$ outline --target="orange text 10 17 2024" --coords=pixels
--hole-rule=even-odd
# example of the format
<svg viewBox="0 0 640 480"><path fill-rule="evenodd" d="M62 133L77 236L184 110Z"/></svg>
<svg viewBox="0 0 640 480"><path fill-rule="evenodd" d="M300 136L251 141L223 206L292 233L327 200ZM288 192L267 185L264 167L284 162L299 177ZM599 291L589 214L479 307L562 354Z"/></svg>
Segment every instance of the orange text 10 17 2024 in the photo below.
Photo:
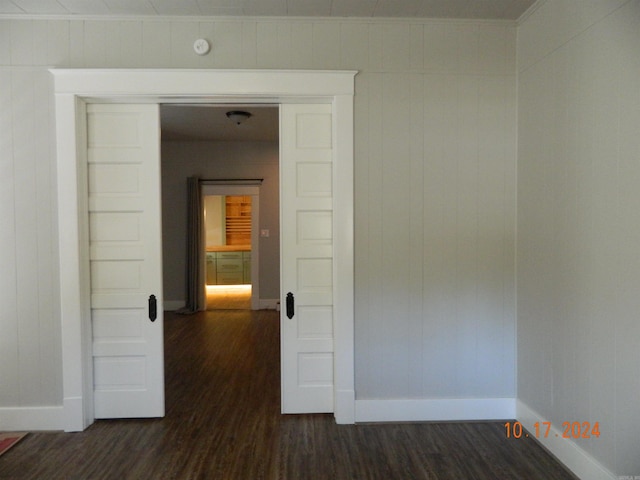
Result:
<svg viewBox="0 0 640 480"><path fill-rule="evenodd" d="M516 421L514 422L507 422L504 424L506 437L518 439L522 438L535 437L536 439L554 437L571 439L584 438L599 438L600 434L600 429L599 422L592 423L587 421L583 422L573 421L562 422L562 429L553 428L551 422L535 422L531 433L527 432L523 427L521 422Z"/></svg>

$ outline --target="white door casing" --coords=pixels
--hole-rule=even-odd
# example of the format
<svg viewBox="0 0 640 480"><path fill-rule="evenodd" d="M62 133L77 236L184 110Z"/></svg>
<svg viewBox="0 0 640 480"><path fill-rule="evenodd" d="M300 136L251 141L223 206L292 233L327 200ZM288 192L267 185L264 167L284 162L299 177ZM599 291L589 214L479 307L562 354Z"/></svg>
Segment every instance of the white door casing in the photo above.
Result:
<svg viewBox="0 0 640 480"><path fill-rule="evenodd" d="M60 307L62 346L64 427L67 432L86 429L93 421L92 343L89 280L88 202L86 185L85 108L92 103L223 103L236 102L293 104L318 102L332 105L333 163L333 250L332 267L334 358L334 415L338 424L355 422L353 275L353 115L354 71L204 70L149 70L53 69L56 106L59 256L60 276Z"/></svg>
<svg viewBox="0 0 640 480"><path fill-rule="evenodd" d="M159 105L91 104L87 106L87 156L91 309L91 321L95 418L164 417L163 296L160 196L160 128ZM155 307L154 320L150 320L151 301Z"/></svg>
<svg viewBox="0 0 640 480"><path fill-rule="evenodd" d="M334 411L333 284L333 195L332 105L328 104L316 105L282 105L280 109L281 275L281 354L282 413L326 413Z"/></svg>

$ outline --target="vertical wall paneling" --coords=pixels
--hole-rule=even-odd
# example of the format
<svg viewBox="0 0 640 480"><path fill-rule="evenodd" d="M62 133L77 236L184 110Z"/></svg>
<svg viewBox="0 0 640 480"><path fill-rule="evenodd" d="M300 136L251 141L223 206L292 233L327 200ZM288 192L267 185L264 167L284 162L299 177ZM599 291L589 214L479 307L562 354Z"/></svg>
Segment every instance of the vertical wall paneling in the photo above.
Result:
<svg viewBox="0 0 640 480"><path fill-rule="evenodd" d="M9 29L10 33L11 64L16 65L33 65L35 45L34 44L34 22L27 20L12 22Z"/></svg>
<svg viewBox="0 0 640 480"><path fill-rule="evenodd" d="M243 29L239 27L236 23L228 22L222 22L215 24L208 22L201 22L199 26L199 33L200 37L208 40L212 45L212 49L209 55L201 57L202 63L209 62L215 66L220 65L229 65L231 69L242 65Z"/></svg>
<svg viewBox="0 0 640 480"><path fill-rule="evenodd" d="M242 54L240 58L242 66L245 68L257 67L257 26L256 22L243 21L241 24L242 36ZM237 29L237 24L233 26Z"/></svg>
<svg viewBox="0 0 640 480"><path fill-rule="evenodd" d="M365 73L359 73L355 79L355 89L357 93L354 99L354 117L356 118L354 128L354 157L368 160L354 165L354 197L364 199L360 201L356 201L354 207L354 243L361 246L354 251L354 263L361 266L355 270L355 284L360 286L354 292L355 310L357 316L370 318L370 295L372 278L367 267L370 259L368 237L368 229L372 216L377 216L377 212L372 209L368 197L369 173L369 97L369 75ZM371 377L369 355L356 355L355 361L356 379L356 392L361 394ZM360 327L360 323L356 321L355 330L356 349L364 352L368 351L370 329Z"/></svg>
<svg viewBox="0 0 640 480"><path fill-rule="evenodd" d="M17 265L15 256L17 245L15 209L16 180L13 153L13 130L12 126L13 116L5 114L0 116L0 217L3 227L0 231L0 269L3 273L0 277L0 297L3 307L0 317L0 328L2 332L0 336L0 350L2 357L0 364L0 376L3 380L4 387L0 390L0 402L4 405L19 405L20 399L18 384L19 380L18 357L18 342L19 338L16 291L17 279ZM6 88L0 88L0 112L12 112L12 75L10 71L0 70L0 84Z"/></svg>
<svg viewBox="0 0 640 480"><path fill-rule="evenodd" d="M84 60L85 62L84 51L85 51L84 36L85 22L78 20L69 21L69 56L68 61L65 66L77 68L85 67Z"/></svg>
<svg viewBox="0 0 640 480"><path fill-rule="evenodd" d="M61 393L61 387L57 382L55 369L60 360L57 347L54 342L60 338L59 331L54 323L46 321L47 316L57 304L55 296L54 283L57 276L55 265L51 260L56 254L55 235L38 234L36 239L37 247L35 253L37 260L37 280L33 286L37 286L38 300L38 327L40 360L38 367L40 371L41 394L46 395L52 403ZM41 115L35 117L34 132L45 131L47 135L34 135L34 159L36 163L35 179L36 187L36 221L39 232L56 232L57 228L53 221L55 211L50 200L55 191L52 182L55 172L52 165L48 160L51 156L51 149L53 134L55 127L52 108L53 102L50 80L47 72L37 71L34 75L35 86L34 91L34 105L41 105ZM53 359L42 368L43 359Z"/></svg>
<svg viewBox="0 0 640 480"><path fill-rule="evenodd" d="M382 153L383 112L382 105L382 76L378 74L369 76L369 89L368 94L369 106L369 124L368 141L369 155L367 160L368 166L368 189L366 201L370 210L369 222L364 233L367 253L366 263L361 267L365 270L361 273L368 278L368 309L362 315L369 320L361 325L363 330L369 329L366 348L364 350L369 366L369 377L363 380L361 389L357 390L358 396L365 398L384 388L382 377L376 373L384 370L383 350L385 342L385 319L382 314L383 280L383 246L382 239L384 222L382 217L383 197L381 193L383 188ZM358 282L358 265L356 265L356 290Z"/></svg>
<svg viewBox="0 0 640 480"><path fill-rule="evenodd" d="M459 67L461 72L470 73L476 73L480 70L479 65L478 32L479 26L474 26L458 30L458 45Z"/></svg>
<svg viewBox="0 0 640 480"><path fill-rule="evenodd" d="M365 23L343 23L341 26L340 37L341 43L340 47L341 59L341 68L354 68L363 71L368 70L369 48L368 50L369 38L369 26Z"/></svg>
<svg viewBox="0 0 640 480"><path fill-rule="evenodd" d="M411 25L410 30L410 70L416 72L422 72L424 69L424 25Z"/></svg>
<svg viewBox="0 0 640 480"><path fill-rule="evenodd" d="M476 392L478 388L476 370L476 340L480 327L478 323L480 316L477 309L479 280L478 271L478 214L479 210L478 199L478 177L479 173L478 158L478 106L477 77L465 76L458 78L457 104L458 126L457 176L456 215L457 222L456 229L456 307L455 332L456 345L454 349L454 355L456 367L455 376L458 390L467 386Z"/></svg>
<svg viewBox="0 0 640 480"><path fill-rule="evenodd" d="M170 22L170 32L171 38L170 53L171 51L170 61L173 68L196 68L199 66L200 58L193 50L193 43L196 39L194 33L199 31L199 26L197 21L179 21L178 20ZM163 60L166 64L166 56Z"/></svg>
<svg viewBox="0 0 640 480"><path fill-rule="evenodd" d="M46 45L48 40L48 30L46 22L34 22L33 27L32 41L34 46L33 57L33 65L39 65L46 64L48 60L47 55L47 48L40 47Z"/></svg>
<svg viewBox="0 0 640 480"><path fill-rule="evenodd" d="M631 2L610 21L615 23L606 27L608 32L615 26L620 68L618 75L619 120L618 143L618 177L620 185L618 203L622 219L628 219L621 227L622 232L618 238L621 255L618 260L620 280L620 307L621 321L615 332L616 352L616 403L615 407L617 431L615 442L616 460L620 472L640 470L638 457L628 445L633 443L634 433L640 431L640 416L632 398L640 396L640 380L635 367L640 364L640 352L636 341L640 336L640 323L637 316L638 304L637 286L640 281L637 241L640 236L640 223L636 221L638 212L632 206L638 202L638 191L637 186L640 182L640 138L638 126L640 122L640 92L637 86L640 63L637 53L640 42L640 7L637 2Z"/></svg>
<svg viewBox="0 0 640 480"><path fill-rule="evenodd" d="M309 22L310 23L299 22L301 23L294 23L290 25L291 33L291 42L289 46L291 50L291 64L295 66L295 68L314 68L313 39L313 23Z"/></svg>
<svg viewBox="0 0 640 480"><path fill-rule="evenodd" d="M8 20L0 20L0 65L9 65L11 62L11 22Z"/></svg>
<svg viewBox="0 0 640 480"><path fill-rule="evenodd" d="M277 63L278 55L282 55L283 51L279 46L278 23L274 22L264 23L260 22L257 26L257 57L259 60L258 66L268 68Z"/></svg>
<svg viewBox="0 0 640 480"><path fill-rule="evenodd" d="M425 27L424 34L425 58L424 63L426 72L457 72L459 63L458 46L458 26L449 26L442 24L435 24Z"/></svg>
<svg viewBox="0 0 640 480"><path fill-rule="evenodd" d="M382 66L385 71L395 71L406 72L410 70L412 48L413 44L411 40L411 30L406 24L394 24L392 25L385 25L382 30Z"/></svg>
<svg viewBox="0 0 640 480"><path fill-rule="evenodd" d="M84 38L83 42L84 48L84 65L89 68L104 65L113 65L115 63L110 57L120 50L116 46L118 37L110 35L107 40L107 29L116 27L111 22L97 20L93 21L88 21L84 22Z"/></svg>
<svg viewBox="0 0 640 480"><path fill-rule="evenodd" d="M505 139L501 137L501 131L491 126L505 124L504 103L499 101L506 86L502 79L495 79L491 77L480 77L478 89L478 173L479 177L478 210L478 278L483 280L478 282L477 301L477 311L488 319L487 328L479 329L477 342L478 370L483 371L483 381L478 385L479 391L486 394L504 389L505 378L510 378L506 360L514 357L506 355L509 347L497 333L501 331L505 321L505 303L497 293L504 292L504 270L511 270L511 266L505 261L504 256L508 240L505 236L506 211L505 196L506 169L505 164ZM503 175L495 175L499 170Z"/></svg>
<svg viewBox="0 0 640 480"><path fill-rule="evenodd" d="M383 327L381 332L386 340L381 346L383 364L381 372L385 380L382 393L385 397L397 396L404 399L409 389L408 379L409 367L409 327L411 323L409 315L410 269L411 262L410 237L410 216L413 208L420 206L410 204L410 168L411 164L410 145L410 127L407 123L407 117L411 113L410 84L407 74L382 74L382 186L380 193L382 200L381 216L382 224L382 265L381 276L383 284L382 293L382 311ZM404 349L398 349L396 345L405 345Z"/></svg>
<svg viewBox="0 0 640 480"><path fill-rule="evenodd" d="M384 26L379 24L371 24L369 27L369 36L368 40L369 44L368 54L369 60L369 70L372 72L380 72L383 68L383 44Z"/></svg>
<svg viewBox="0 0 640 480"><path fill-rule="evenodd" d="M449 90L453 85L449 77L442 75L426 75L424 79L424 131L423 202L422 263L423 275L423 335L422 340L423 364L422 383L425 390L438 393L433 396L444 396L451 395L451 389L446 386L446 378L453 379L452 362L444 362L448 342L446 325L451 324L453 320L451 308L453 304L450 266L455 252L452 242L454 235L450 228L454 224L455 216L446 210L456 204L446 201L447 184L455 185L455 177L447 174L456 165L446 153L447 135L454 135L454 126L455 110L446 107L452 100ZM435 369L429 366L439 364L441 368Z"/></svg>
<svg viewBox="0 0 640 480"><path fill-rule="evenodd" d="M17 275L15 287L17 296L18 350L19 393L22 400L31 404L38 403L40 391L39 372L38 291L38 286L31 272L38 272L38 262L37 247L39 228L36 215L37 207L36 180L35 121L35 117L31 113L35 108L34 102L35 80L31 71L23 69L13 72L12 85L16 88L13 92L13 124L20 127L13 130L14 134L13 152L15 183L22 187L15 190L15 235L22 240L16 243L15 258Z"/></svg>
<svg viewBox="0 0 640 480"><path fill-rule="evenodd" d="M637 214L640 148L640 91L636 86L640 68L640 4L636 1L597 2L587 5L561 1L544 3L525 20L518 32L518 268L518 395L521 414L529 421L549 421L560 424L570 419L599 424L602 433L598 439L575 438L568 442L571 447L546 442L546 446L582 478L615 478L640 471L636 445L640 419L637 402L630 399L640 396L640 381L638 377L640 323L637 318L640 263L637 250L640 227Z"/></svg>
<svg viewBox="0 0 640 480"><path fill-rule="evenodd" d="M513 38L509 38L508 29L504 28L493 28L484 26L480 26L477 33L478 37L478 71L491 74L497 72L507 73L515 67L508 57L509 45L514 43Z"/></svg>
<svg viewBox="0 0 640 480"><path fill-rule="evenodd" d="M408 299L408 318L422 320L409 322L408 335L408 353L410 360L408 367L408 386L407 397L420 397L424 389L422 378L425 367L422 349L425 327L423 307L423 276L424 272L423 245L422 235L424 230L424 124L424 84L423 77L418 74L410 74L409 79L409 107L404 110L409 113L408 117L409 179L407 192L409 223L407 230L409 240ZM422 39L420 34L420 45Z"/></svg>
<svg viewBox="0 0 640 480"><path fill-rule="evenodd" d="M313 68L318 69L336 69L340 68L340 23L327 22L325 23L317 23L313 25L312 30Z"/></svg>
<svg viewBox="0 0 640 480"><path fill-rule="evenodd" d="M119 39L117 51L120 57L120 64L121 68L139 68L143 63L143 48L142 21L122 21L118 23L119 34L118 39Z"/></svg>
<svg viewBox="0 0 640 480"><path fill-rule="evenodd" d="M69 60L69 44L70 30L68 21L58 21L52 20L46 22L47 34L47 38L45 43L43 49L47 54L46 64L51 65L55 65L60 67L66 65Z"/></svg>
<svg viewBox="0 0 640 480"><path fill-rule="evenodd" d="M143 61L142 66L149 68L159 67L166 63L166 59L168 54L171 50L172 37L166 23L159 22L146 21L142 23L142 55Z"/></svg>

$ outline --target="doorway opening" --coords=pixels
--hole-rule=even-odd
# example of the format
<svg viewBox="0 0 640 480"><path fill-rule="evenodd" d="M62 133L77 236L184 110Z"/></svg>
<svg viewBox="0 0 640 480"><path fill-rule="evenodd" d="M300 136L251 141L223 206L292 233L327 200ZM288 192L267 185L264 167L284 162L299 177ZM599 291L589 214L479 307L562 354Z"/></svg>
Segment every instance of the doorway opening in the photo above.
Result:
<svg viewBox="0 0 640 480"><path fill-rule="evenodd" d="M168 104L160 106L164 254L165 271L185 270L188 249L194 247L188 237L201 237L199 256L200 272L191 278L201 283L203 304L197 312L184 316L165 308L164 344L166 414L174 419L184 413L179 404L193 394L191 404L206 417L210 395L215 396L210 386L227 393L216 400L217 408L230 408L227 402L236 406L246 391L246 384L238 380L230 367L234 363L246 366L246 380L263 387L263 394L270 399L271 410L277 411L279 400L279 371L274 368L265 381L263 368L249 361L260 352L268 357L273 368L279 348L278 312L261 310L269 306L260 301L261 290L275 299L279 299L279 289L271 292L268 287L279 286L279 242L277 233L272 239L271 232L279 230L279 105L267 104ZM179 205L187 198L187 179L198 178L200 226L195 234L187 231L193 227L186 217L192 214L195 204L190 201L183 207ZM183 277L185 284L173 286L171 278L165 278L165 299L179 298L186 286L187 277ZM240 109L251 112L251 117L240 125L230 121L226 113ZM263 335L270 344L257 347L247 340L254 335ZM204 386L201 376L190 374L201 370L207 364L208 384ZM268 277L267 288L260 289L260 270ZM164 303L181 309L182 300ZM261 270L261 251L269 255Z"/></svg>
<svg viewBox="0 0 640 480"><path fill-rule="evenodd" d="M203 202L204 214L206 268L205 277L207 310L251 310L251 293L252 289L251 266L252 244L252 195L206 195Z"/></svg>
<svg viewBox="0 0 640 480"><path fill-rule="evenodd" d="M200 178L202 231L198 236L202 238L198 274L194 277L199 289L199 309L276 309L279 297L279 105L267 103L237 103L181 104L168 103L161 105L163 220L165 279L164 284L165 306L167 310L181 309L185 304L186 272L194 272L186 267L183 253L190 247L186 241L187 222L183 216L187 209L185 202L185 178L192 177ZM249 112L249 118L240 124L229 119L228 113L239 110Z"/></svg>

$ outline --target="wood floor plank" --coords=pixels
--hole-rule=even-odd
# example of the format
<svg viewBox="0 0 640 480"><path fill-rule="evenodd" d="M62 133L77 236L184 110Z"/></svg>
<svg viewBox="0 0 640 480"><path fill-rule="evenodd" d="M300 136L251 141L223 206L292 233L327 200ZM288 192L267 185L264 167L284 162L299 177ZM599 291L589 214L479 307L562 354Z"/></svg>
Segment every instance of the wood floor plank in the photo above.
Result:
<svg viewBox="0 0 640 480"><path fill-rule="evenodd" d="M104 420L97 422L84 432L74 433L33 432L0 458L0 479L25 479L138 480L145 479L302 480L479 479L519 479L563 480L575 478L532 439L507 439L502 422L376 424L336 425L332 415L280 415L279 319L276 311L208 311L185 317L167 313L165 321L166 418L162 419Z"/></svg>

